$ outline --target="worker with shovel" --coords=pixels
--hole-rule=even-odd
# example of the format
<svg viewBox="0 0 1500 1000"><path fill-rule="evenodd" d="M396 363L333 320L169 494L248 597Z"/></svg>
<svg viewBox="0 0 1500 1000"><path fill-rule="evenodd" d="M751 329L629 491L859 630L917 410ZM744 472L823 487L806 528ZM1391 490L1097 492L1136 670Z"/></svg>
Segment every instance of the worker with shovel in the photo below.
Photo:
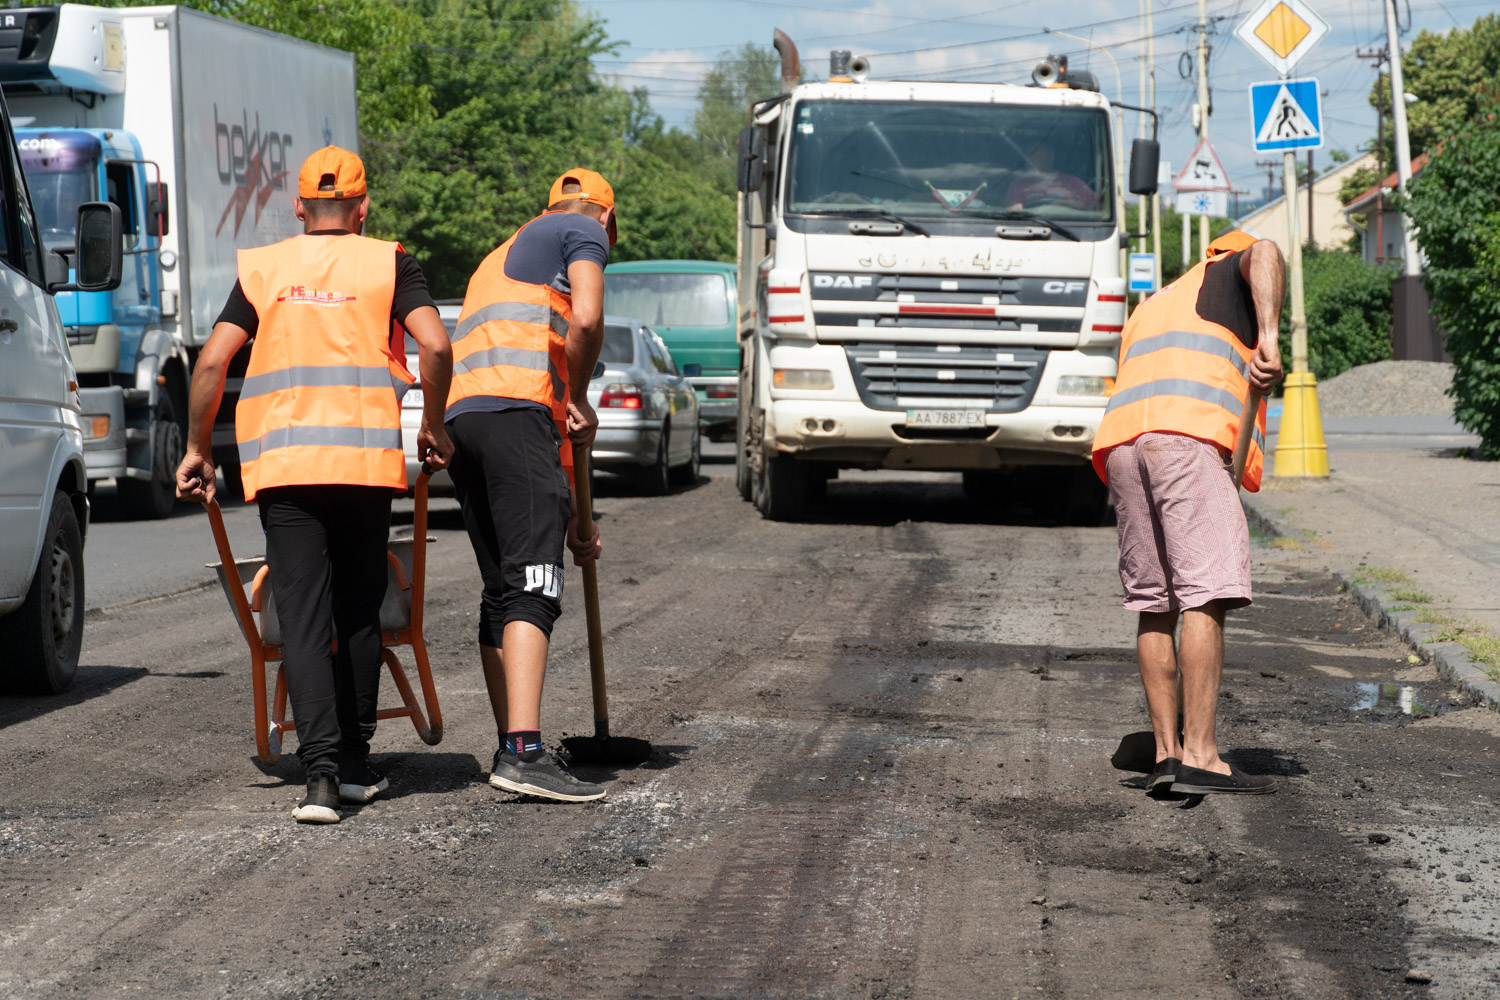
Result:
<svg viewBox="0 0 1500 1000"><path fill-rule="evenodd" d="M1209 243L1204 260L1139 306L1123 330L1118 380L1093 443L1092 463L1113 493L1118 518L1119 568L1126 608L1139 613L1137 651L1157 750L1148 788L1191 794L1273 792L1273 778L1245 775L1218 757L1215 724L1223 656L1223 626L1226 612L1252 603L1248 530L1237 493L1242 475L1246 489L1258 491L1263 467L1264 403L1283 373L1277 337L1286 284L1282 256L1276 245L1236 230ZM1181 640L1173 645L1179 618L1182 626Z"/></svg>
<svg viewBox="0 0 1500 1000"><path fill-rule="evenodd" d="M562 175L552 184L547 211L523 226L482 262L470 281L453 340L454 376L447 400L446 422L456 450L451 473L483 581L479 627L480 658L500 743L493 760L489 783L504 790L571 803L602 799L604 787L575 777L542 748L540 708L551 631L561 612L564 539L578 565L592 564L603 550L597 528L580 539L576 519L591 525L590 511L579 509L570 481L573 472L572 445L587 449L599 423L586 392L603 341L603 270L616 235L613 188L597 173L577 168Z"/></svg>

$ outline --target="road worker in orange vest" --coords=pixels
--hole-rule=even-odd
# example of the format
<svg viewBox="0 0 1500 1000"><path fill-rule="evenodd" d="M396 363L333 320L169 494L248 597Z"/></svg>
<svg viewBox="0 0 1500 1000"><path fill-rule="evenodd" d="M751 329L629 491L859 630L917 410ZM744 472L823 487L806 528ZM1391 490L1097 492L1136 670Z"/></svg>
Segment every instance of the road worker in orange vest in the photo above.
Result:
<svg viewBox="0 0 1500 1000"><path fill-rule="evenodd" d="M1209 243L1204 260L1140 305L1123 330L1118 379L1093 443L1092 463L1113 493L1118 520L1119 568L1127 609L1138 611L1138 658L1156 743L1156 765L1147 782L1150 789L1190 794L1273 792L1274 779L1244 774L1219 758L1215 724L1223 656L1223 626L1226 612L1252 603L1248 532L1230 462L1249 386L1265 397L1283 374L1277 337L1286 284L1282 256L1277 246L1236 230ZM1258 491L1264 464L1265 402L1261 401L1245 470L1245 488ZM1180 642L1173 646L1179 618L1182 626Z"/></svg>
<svg viewBox="0 0 1500 1000"><path fill-rule="evenodd" d="M238 281L197 361L191 389L187 453L177 472L178 497L205 502L217 492L210 440L230 360L247 339L254 338L236 412L236 432L246 499L259 504L272 594L282 634L283 663L307 781L307 795L293 813L297 822L338 823L340 802L365 803L389 787L369 761L381 667L380 610L387 582L386 558L392 498L407 488L399 399L414 380L405 365L405 331L418 345L425 404L417 451L433 468L445 468L453 450L441 420L451 372L451 346L419 266L398 244L361 236L369 207L363 163L354 153L330 145L310 155L301 167L294 209L306 232L274 245L238 252Z"/></svg>
<svg viewBox="0 0 1500 1000"><path fill-rule="evenodd" d="M563 174L552 184L546 212L527 223L483 261L471 279L453 339L454 376L447 400L446 423L455 448L451 474L483 580L478 632L482 667L500 742L491 767L490 784L503 790L570 803L603 798L604 787L571 776L542 746L540 708L550 635L561 610L565 543L579 565L595 560L602 549L597 529L589 542L578 541L572 489L572 444L591 445L598 422L586 394L603 339L603 271L616 236L613 189L598 173L580 168Z"/></svg>

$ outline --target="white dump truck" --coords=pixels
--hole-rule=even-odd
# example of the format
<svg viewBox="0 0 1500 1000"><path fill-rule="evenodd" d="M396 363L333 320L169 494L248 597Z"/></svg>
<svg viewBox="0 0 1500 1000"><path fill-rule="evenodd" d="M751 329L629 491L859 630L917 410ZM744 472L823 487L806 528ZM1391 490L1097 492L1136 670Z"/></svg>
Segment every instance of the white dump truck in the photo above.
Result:
<svg viewBox="0 0 1500 1000"><path fill-rule="evenodd" d="M15 118L21 161L34 197L42 239L49 246L70 245L79 204L100 199L119 205L123 216L125 265L122 282L113 292L70 292L57 296L80 386L88 480L116 478L121 504L137 517L165 517L174 506L174 472L183 455L191 365L236 279L236 250L270 243L302 231L291 206L302 158L329 142L358 149L354 56L179 6L114 8L66 4L0 10L0 86ZM237 468L231 426L239 379L230 379L214 448L231 481Z"/></svg>
<svg viewBox="0 0 1500 1000"><path fill-rule="evenodd" d="M1029 85L876 80L866 60L835 50L829 80L801 84L795 47L778 31L784 92L754 105L740 140L739 338L741 347L738 474L739 491L771 519L795 518L842 468L963 471L966 490L981 500L1011 488L1047 498L1047 509L1068 523L1099 523L1108 497L1088 466L1089 447L1113 386L1126 305L1121 263L1124 179L1114 109L1086 73L1068 73L1064 62L1043 61ZM1134 140L1128 186L1134 194L1154 191L1159 151L1154 138Z"/></svg>

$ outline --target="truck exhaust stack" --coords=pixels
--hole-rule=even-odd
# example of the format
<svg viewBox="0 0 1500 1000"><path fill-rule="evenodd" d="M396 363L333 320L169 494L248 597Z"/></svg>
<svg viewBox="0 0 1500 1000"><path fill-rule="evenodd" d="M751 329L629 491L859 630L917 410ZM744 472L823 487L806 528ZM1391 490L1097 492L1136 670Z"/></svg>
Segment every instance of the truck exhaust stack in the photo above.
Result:
<svg viewBox="0 0 1500 1000"><path fill-rule="evenodd" d="M801 81L800 59L797 48L789 36L779 29L775 29L773 39L773 48L780 54L781 60L780 76L783 94L789 92Z"/></svg>

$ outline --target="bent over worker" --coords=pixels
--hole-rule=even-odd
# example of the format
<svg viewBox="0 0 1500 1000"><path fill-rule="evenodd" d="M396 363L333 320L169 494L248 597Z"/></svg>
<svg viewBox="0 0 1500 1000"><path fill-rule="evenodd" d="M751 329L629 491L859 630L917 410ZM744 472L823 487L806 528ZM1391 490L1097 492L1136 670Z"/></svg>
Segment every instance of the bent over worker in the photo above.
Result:
<svg viewBox="0 0 1500 1000"><path fill-rule="evenodd" d="M1156 765L1147 787L1191 794L1273 791L1274 779L1243 774L1219 758L1215 724L1223 654L1225 612L1251 604L1249 538L1230 462L1248 389L1267 396L1282 374L1277 334L1285 289L1282 255L1276 245L1236 230L1210 243L1203 261L1138 307L1123 330L1119 376L1093 445L1092 463L1113 492L1118 519L1119 569L1127 609L1138 611L1138 658L1156 742ZM1245 470L1245 488L1258 491L1263 465L1264 405L1261 401ZM1180 617L1181 643L1173 644Z"/></svg>
<svg viewBox="0 0 1500 1000"><path fill-rule="evenodd" d="M551 631L561 612L564 540L580 566L597 558L601 548L597 527L590 541L577 539L571 444L591 445L598 422L586 394L603 338L603 270L616 235L613 189L598 173L580 168L561 175L551 187L547 211L527 223L483 261L470 281L454 337L454 375L445 418L455 449L451 475L483 580L479 626L481 663L499 738L489 781L495 788L567 802L602 799L604 787L573 777L542 748L540 708Z"/></svg>
<svg viewBox="0 0 1500 1000"><path fill-rule="evenodd" d="M435 468L444 468L453 450L441 421L451 370L451 347L419 266L398 244L361 236L369 208L363 164L354 153L330 146L311 154L301 167L294 209L306 232L274 245L238 252L238 279L193 372L187 453L177 472L178 497L206 502L216 494L210 439L229 361L247 338L254 338L235 420L245 499L257 501L266 538L266 559L282 637L283 666L307 778L307 796L293 812L298 822L338 823L340 802L369 802L389 785L369 764L369 742L375 730L381 659L380 608L385 595L392 496L407 488L398 399L414 379L405 366L404 327L417 342L425 403L417 454Z"/></svg>

